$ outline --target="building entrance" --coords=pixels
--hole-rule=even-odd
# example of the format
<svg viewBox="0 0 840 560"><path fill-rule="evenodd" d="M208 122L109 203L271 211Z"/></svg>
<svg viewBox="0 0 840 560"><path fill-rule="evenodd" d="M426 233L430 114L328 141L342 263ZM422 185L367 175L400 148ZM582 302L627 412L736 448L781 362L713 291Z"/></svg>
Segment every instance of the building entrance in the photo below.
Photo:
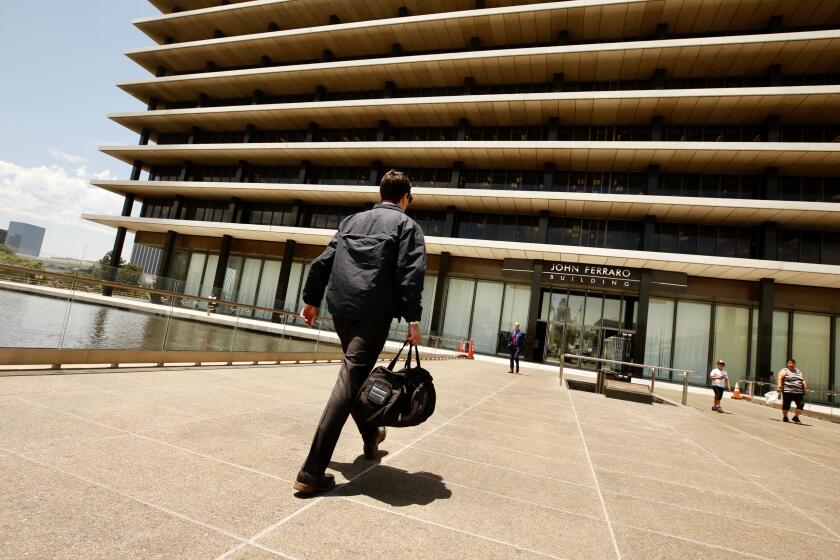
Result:
<svg viewBox="0 0 840 560"><path fill-rule="evenodd" d="M629 343L636 328L636 317L638 297L590 291L578 291L552 287L541 289L540 319L547 324L543 354L544 360L551 363L559 363L563 353L589 357L623 358L629 354ZM566 359L566 365L586 369L595 369L597 363L588 359ZM604 355L605 351L610 352L608 356Z"/></svg>

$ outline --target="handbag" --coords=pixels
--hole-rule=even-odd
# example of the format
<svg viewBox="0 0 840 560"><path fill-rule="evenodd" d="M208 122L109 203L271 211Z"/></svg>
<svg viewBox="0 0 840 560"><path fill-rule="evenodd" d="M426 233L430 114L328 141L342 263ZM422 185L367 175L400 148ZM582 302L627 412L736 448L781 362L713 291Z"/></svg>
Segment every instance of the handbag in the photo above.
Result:
<svg viewBox="0 0 840 560"><path fill-rule="evenodd" d="M415 346L410 346L405 364L402 369L395 371L397 361L408 343L407 340L388 366L380 366L373 369L362 386L354 404L354 414L371 426L407 427L419 425L428 419L434 412L436 401L436 393L431 374L420 365L419 349ZM412 367L412 348L416 359L416 364Z"/></svg>

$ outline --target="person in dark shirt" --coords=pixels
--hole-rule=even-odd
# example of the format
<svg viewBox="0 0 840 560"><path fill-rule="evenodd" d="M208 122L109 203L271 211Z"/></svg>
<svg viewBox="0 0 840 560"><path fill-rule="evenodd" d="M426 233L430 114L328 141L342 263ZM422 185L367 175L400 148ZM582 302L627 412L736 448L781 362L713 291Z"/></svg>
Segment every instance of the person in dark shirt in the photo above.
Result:
<svg viewBox="0 0 840 560"><path fill-rule="evenodd" d="M404 173L391 170L383 176L380 186L381 203L370 210L353 215L343 220L328 247L312 264L303 292L304 307L300 315L310 327L318 317L324 293L345 356L337 381L317 427L310 451L294 483L294 489L305 494L327 491L335 485L334 477L325 472L359 389L374 366L384 346L393 318L404 318L409 324L408 342L418 344L421 339L419 327L422 311L421 301L426 265L426 252L423 234L419 226L404 213L412 200L410 181ZM362 437L365 458L377 459L379 445L385 438L385 429L367 426L362 419L353 417Z"/></svg>
<svg viewBox="0 0 840 560"><path fill-rule="evenodd" d="M520 355L524 347L524 341L525 335L520 329L520 322L514 323L513 328L508 337L508 347L510 351L510 368L508 373L519 373L519 363Z"/></svg>

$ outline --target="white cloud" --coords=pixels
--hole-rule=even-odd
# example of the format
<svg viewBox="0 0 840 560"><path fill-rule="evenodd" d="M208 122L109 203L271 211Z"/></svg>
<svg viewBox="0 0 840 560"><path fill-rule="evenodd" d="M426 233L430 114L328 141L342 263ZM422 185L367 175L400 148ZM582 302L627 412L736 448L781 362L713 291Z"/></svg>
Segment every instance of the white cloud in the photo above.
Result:
<svg viewBox="0 0 840 560"><path fill-rule="evenodd" d="M85 158L64 152L60 150L51 149L49 152L51 156L58 160L73 164L78 165L87 161Z"/></svg>
<svg viewBox="0 0 840 560"><path fill-rule="evenodd" d="M119 214L122 206L122 197L89 185L88 180L92 177L100 178L111 177L110 170L92 174L83 165L69 171L63 167L55 165L29 168L0 160L0 211L11 216L28 219L39 225L53 224L83 228L103 235L112 235L113 230L82 220L80 216L84 213Z"/></svg>

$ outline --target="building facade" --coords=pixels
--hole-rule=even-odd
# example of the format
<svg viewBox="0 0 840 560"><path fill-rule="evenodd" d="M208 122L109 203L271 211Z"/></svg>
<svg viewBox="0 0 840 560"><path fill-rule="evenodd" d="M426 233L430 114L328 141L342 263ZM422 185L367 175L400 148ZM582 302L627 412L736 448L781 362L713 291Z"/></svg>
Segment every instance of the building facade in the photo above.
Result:
<svg viewBox="0 0 840 560"><path fill-rule="evenodd" d="M43 242L46 230L44 228L26 223L11 221L6 235L5 244L17 253L35 257L39 257Z"/></svg>
<svg viewBox="0 0 840 560"><path fill-rule="evenodd" d="M562 2L515 0L290 0L258 3L210 0L150 0L163 14L134 23L157 44L127 54L152 75L118 85L147 105L146 111L111 114L112 120L139 133L138 146L103 146L103 151L133 166L130 181L95 181L94 185L126 196L123 216L86 216L117 229L114 257L118 258L126 231L136 232L136 243L160 248L159 275L177 280L187 292L297 310L308 262L320 253L342 218L377 202L379 176L394 167L413 177L415 201L409 213L424 227L430 256L424 299L424 331L474 339L479 353L504 353L504 335L515 320L527 326L527 359L557 363L565 353L573 366L594 367L587 357L621 354L637 362L695 370L692 381L703 385L716 358L725 359L734 378L766 378L793 353L815 389L833 389L840 360L840 4L831 0L578 0ZM130 216L135 201L143 203L140 217Z"/></svg>

